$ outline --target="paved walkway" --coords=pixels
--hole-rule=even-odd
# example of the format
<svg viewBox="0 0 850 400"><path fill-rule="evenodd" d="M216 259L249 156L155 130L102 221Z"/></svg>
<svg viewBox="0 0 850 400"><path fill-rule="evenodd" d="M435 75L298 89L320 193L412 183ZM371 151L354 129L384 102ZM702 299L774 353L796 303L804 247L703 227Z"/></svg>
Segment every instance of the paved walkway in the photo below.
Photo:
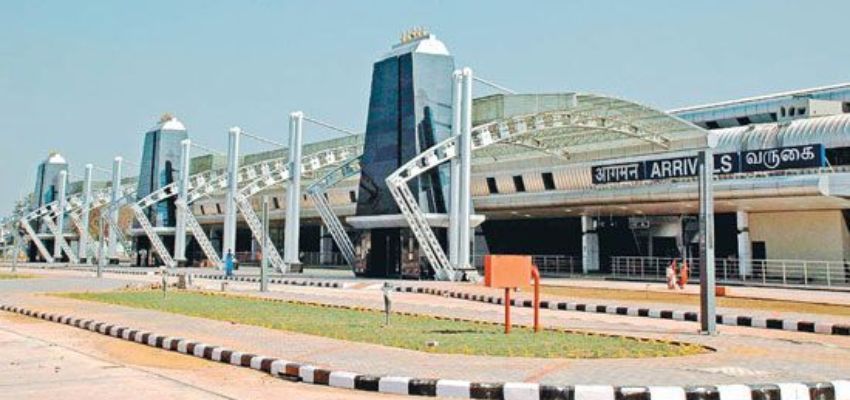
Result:
<svg viewBox="0 0 850 400"><path fill-rule="evenodd" d="M718 313L727 316L746 316L843 325L850 325L850 315L839 315L737 308L731 307L717 307ZM646 308L686 312L699 312L698 305L644 300L614 300L576 296L544 294L540 298L559 302L566 301L575 302L583 304ZM338 282L343 287L351 289L378 289L386 280L370 279L353 279L347 271L331 270L318 270L305 275L295 274L289 276L300 281L319 279L326 281ZM464 283L424 281L389 281L395 284L406 286L418 286L458 291L466 293L502 297L504 292L474 284ZM844 302L843 293L802 291L788 289L792 294L784 294L781 289L745 288L760 296L767 298L777 291L776 298L791 301L797 301L792 295L797 294L802 301L823 297L835 296L835 302ZM667 291L666 286L658 285L647 287L645 283L623 282L613 282L615 288L634 290L640 287L653 291ZM594 288L607 288L608 282L587 280L559 280L559 285L574 284ZM91 276L91 273L53 269L48 271L29 270L64 276ZM194 274L221 274L216 270L192 268L179 271ZM155 278L143 276L110 274L111 277L121 277L130 280L150 280ZM243 268L236 275L255 277L256 268ZM511 297L520 300L532 299L531 293L519 292ZM119 270L137 272L143 271L154 273L154 269L122 268ZM695 293L697 289L695 285L691 285L686 290Z"/></svg>
<svg viewBox="0 0 850 400"><path fill-rule="evenodd" d="M667 310L687 312L699 312L699 304L685 304L645 300L614 300L588 297L563 295L554 295L545 293L540 295L542 300L563 301L569 301L587 304L630 307L641 307L659 310ZM808 313L729 307L717 307L717 313L725 315L743 315L755 317L773 318L850 325L850 315L838 315L814 313ZM453 290L466 293L500 297L504 295L502 290L488 288L478 285L465 283L429 282L404 284L407 285L439 288ZM533 292L518 292L512 295L512 299L529 300L533 298Z"/></svg>
<svg viewBox="0 0 850 400"><path fill-rule="evenodd" d="M850 291L811 290L803 289L758 287L735 286L726 286L726 297L734 297L773 300L781 300L827 304L845 305L850 306ZM641 282L587 279L546 278L542 280L542 285L573 287L609 289L622 289L640 291L649 291L663 293L672 293L664 283L650 282ZM677 291L673 293L682 293L694 295L699 295L699 286L695 284L690 284L682 291Z"/></svg>
<svg viewBox="0 0 850 400"><path fill-rule="evenodd" d="M403 375L424 378L448 378L478 381L527 381L560 384L671 385L812 381L850 377L850 338L721 326L721 336L712 337L697 335L694 323L618 316L543 310L544 324L573 328L694 342L717 348L719 352L697 356L668 358L579 360L487 357L430 354L366 344L361 344L152 311L62 299L19 292L9 293L0 286L0 302L103 320L167 334L182 336L252 352L320 365L333 369L383 375ZM398 310L497 321L502 319L501 307L492 305L425 295L396 293L395 306ZM267 296L380 308L382 299L379 291L327 289L308 287L285 287L279 285ZM103 284L89 284L90 280L59 278L42 278L29 283L31 292L55 290L54 288L103 289ZM255 294L256 284L230 283L230 289ZM515 322L530 322L530 310L515 309ZM218 287L221 283L213 281L195 281L208 289ZM153 277L132 277L141 280Z"/></svg>
<svg viewBox="0 0 850 400"><path fill-rule="evenodd" d="M374 399L373 394L289 382L249 370L201 360L196 358L123 341L67 326L9 313L0 313L0 346L4 359L0 366L0 399L66 399L70 398L139 399L268 399L297 398L329 400L336 399ZM402 396L386 396L387 399L402 399Z"/></svg>

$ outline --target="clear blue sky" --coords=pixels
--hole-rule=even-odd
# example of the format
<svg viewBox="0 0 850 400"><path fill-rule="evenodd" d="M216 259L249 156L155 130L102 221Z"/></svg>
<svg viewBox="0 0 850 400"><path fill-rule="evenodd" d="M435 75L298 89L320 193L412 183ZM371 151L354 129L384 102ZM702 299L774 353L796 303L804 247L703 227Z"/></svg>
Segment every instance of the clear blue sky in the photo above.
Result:
<svg viewBox="0 0 850 400"><path fill-rule="evenodd" d="M847 27L850 1L542 1L536 2L402 0L372 1L24 1L4 0L0 2L0 166L0 214L7 214L14 200L33 190L36 165L52 150L59 150L71 162L71 172L78 175L89 161L107 168L115 154L137 162L141 153L142 134L166 111L179 116L196 142L224 150L227 128L235 125L284 142L289 111L298 110L358 131L364 128L372 62L398 40L400 32L412 26L426 26L448 45L458 64L473 67L476 74L515 89L530 92L589 91L620 96L665 109L778 91L847 81L850 64ZM307 141L329 137L332 133L309 127ZM261 145L247 145L246 151L263 150Z"/></svg>

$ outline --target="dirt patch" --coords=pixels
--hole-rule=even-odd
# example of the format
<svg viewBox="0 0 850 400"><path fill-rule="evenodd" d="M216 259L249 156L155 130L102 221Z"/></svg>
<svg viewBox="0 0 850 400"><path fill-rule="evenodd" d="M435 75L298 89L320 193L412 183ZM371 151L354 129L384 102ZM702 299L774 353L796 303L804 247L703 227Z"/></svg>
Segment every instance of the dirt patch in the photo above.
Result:
<svg viewBox="0 0 850 400"><path fill-rule="evenodd" d="M191 369L195 370L203 368L209 368L209 362L201 359L177 353L162 350L135 343L127 342L113 339L113 341L106 342L96 348L110 358L125 363L139 366L182 370Z"/></svg>
<svg viewBox="0 0 850 400"><path fill-rule="evenodd" d="M8 321L8 322L16 324L33 324L44 323L41 320L34 318L22 315L5 312L0 312L0 320Z"/></svg>

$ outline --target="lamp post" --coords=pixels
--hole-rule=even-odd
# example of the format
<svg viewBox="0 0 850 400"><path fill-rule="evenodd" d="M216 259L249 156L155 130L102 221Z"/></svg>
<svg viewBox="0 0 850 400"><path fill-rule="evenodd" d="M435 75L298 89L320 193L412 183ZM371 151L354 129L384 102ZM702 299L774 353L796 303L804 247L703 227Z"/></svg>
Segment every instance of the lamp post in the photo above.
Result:
<svg viewBox="0 0 850 400"><path fill-rule="evenodd" d="M262 241L261 250L262 248L262 256L260 266L260 291L264 292L268 291L268 277L267 273L268 263L267 250L269 247L269 203L268 196L263 196L262 205L262 219L263 229L261 237Z"/></svg>
<svg viewBox="0 0 850 400"><path fill-rule="evenodd" d="M716 334L716 300L714 232L714 214L712 181L714 168L713 164L713 151L709 148L698 152L699 164L699 221L700 237L699 241L700 251L700 332L709 335Z"/></svg>

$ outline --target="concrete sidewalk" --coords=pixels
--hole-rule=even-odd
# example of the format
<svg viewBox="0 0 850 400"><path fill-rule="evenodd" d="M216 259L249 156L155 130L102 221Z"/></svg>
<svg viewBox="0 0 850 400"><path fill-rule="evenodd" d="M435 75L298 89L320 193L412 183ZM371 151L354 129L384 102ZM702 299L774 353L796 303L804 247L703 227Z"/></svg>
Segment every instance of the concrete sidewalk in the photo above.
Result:
<svg viewBox="0 0 850 400"><path fill-rule="evenodd" d="M77 398L142 400L157 399L264 399L297 398L323 400L345 399L349 400L374 399L374 394L294 383L249 370L201 360L196 358L123 341L67 326L10 313L0 313L0 344L4 362L0 364L0 399L73 399ZM405 398L401 396L384 395L387 400Z"/></svg>
<svg viewBox="0 0 850 400"><path fill-rule="evenodd" d="M734 297L771 300L782 300L787 301L842 305L850 306L850 287L847 287L848 291L838 291L811 289L734 286L726 286L726 297ZM699 295L699 285L693 283L686 286L684 290L669 290L665 283L625 281L594 279L543 278L541 285L606 289L620 289L638 291L648 291L662 293L680 293L694 295Z"/></svg>
<svg viewBox="0 0 850 400"><path fill-rule="evenodd" d="M273 278L288 278L295 281L312 283L329 282L346 289L355 289L378 290L385 281L404 287L423 287L455 291L472 294L502 297L504 292L468 283L422 281L362 279L317 279L304 277L298 274L284 276L274 273ZM850 316L815 313L808 313L725 307L717 307L718 313L725 316L745 316L763 319L779 319L791 321L805 321L825 325L830 324L850 326ZM576 296L553 295L544 293L540 299L558 302L573 302L590 305L602 305L614 307L645 308L656 310L666 310L683 313L700 311L697 304L682 304L667 302L656 302L649 300L614 300ZM29 270L50 276L81 277L92 276L90 271L83 272L77 270L52 269L48 270ZM137 275L114 274L106 273L112 278L119 279L126 283L142 281L149 282L159 281L159 277L145 274ZM212 275L219 276L223 275L214 270L193 268L179 271L186 273L201 273L207 276ZM605 288L606 282L583 280L571 280L590 288ZM518 301L531 300L531 293L517 292L512 297ZM634 283L618 282L618 288L635 290ZM242 277L257 278L249 271L244 270L236 275ZM649 288L654 291L666 291L666 285ZM121 271L129 270L138 272L139 268L122 268ZM697 286L691 285L686 290L695 291ZM215 283L213 287L219 287L220 283ZM781 292L781 289L769 289ZM259 286L254 282L253 287Z"/></svg>
<svg viewBox="0 0 850 400"><path fill-rule="evenodd" d="M3 303L96 319L170 335L187 337L236 349L344 370L370 374L491 381L538 382L557 384L666 385L745 383L839 379L850 376L850 339L788 332L724 327L720 336L710 337L697 335L693 323L606 315L543 311L543 322L548 325L694 342L717 348L718 352L699 356L667 358L582 360L509 358L430 354L373 345L355 343L159 312L29 294L4 292L0 297ZM502 316L500 307L460 300L412 294L396 294L397 309L405 311L499 321ZM343 290L306 287L276 287L272 297L374 307L380 307L380 292L362 290ZM515 315L518 322L530 321L529 310L517 309ZM232 283L231 290L256 290L256 284ZM45 290L62 285L52 281L59 278L41 278ZM79 291L87 289L86 281L74 281ZM219 283L210 281L203 286L214 287ZM32 292L42 291L33 282Z"/></svg>

